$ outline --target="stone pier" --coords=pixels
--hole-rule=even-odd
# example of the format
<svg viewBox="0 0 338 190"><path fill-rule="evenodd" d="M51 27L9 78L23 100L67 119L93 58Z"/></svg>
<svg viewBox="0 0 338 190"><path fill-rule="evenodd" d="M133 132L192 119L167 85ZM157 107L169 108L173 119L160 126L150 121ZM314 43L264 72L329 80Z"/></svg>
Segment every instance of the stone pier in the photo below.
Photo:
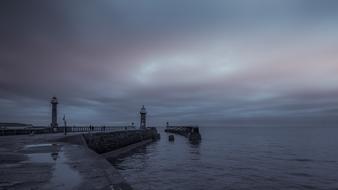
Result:
<svg viewBox="0 0 338 190"><path fill-rule="evenodd" d="M129 190L133 188L129 185L112 165L108 162L106 158L113 157L117 157L121 154L148 143L152 142L158 135L155 128L145 130L128 130L105 133L103 132L77 133L73 133L66 136L60 133L31 135L9 136L0 136L0 190L48 190L58 189L105 190Z"/></svg>
<svg viewBox="0 0 338 190"><path fill-rule="evenodd" d="M199 141L201 140L201 136L199 132L199 127L189 126L169 126L169 124L165 130L165 132L169 133L173 133L181 135L186 137L191 141Z"/></svg>
<svg viewBox="0 0 338 190"><path fill-rule="evenodd" d="M140 142L150 140L155 140L158 138L158 134L156 128L148 128L145 130L135 130L123 131L119 131L108 133L99 133L85 134L83 135L86 141L88 147L90 148L99 154L101 154L109 152Z"/></svg>

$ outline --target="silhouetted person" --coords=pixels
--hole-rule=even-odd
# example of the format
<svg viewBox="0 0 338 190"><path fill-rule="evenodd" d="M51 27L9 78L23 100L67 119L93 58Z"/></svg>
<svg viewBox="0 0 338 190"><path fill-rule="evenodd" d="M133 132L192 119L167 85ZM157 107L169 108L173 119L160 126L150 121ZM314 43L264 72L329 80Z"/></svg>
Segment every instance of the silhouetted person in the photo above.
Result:
<svg viewBox="0 0 338 190"><path fill-rule="evenodd" d="M65 118L65 114L63 117L64 125L64 135L67 135L67 123Z"/></svg>

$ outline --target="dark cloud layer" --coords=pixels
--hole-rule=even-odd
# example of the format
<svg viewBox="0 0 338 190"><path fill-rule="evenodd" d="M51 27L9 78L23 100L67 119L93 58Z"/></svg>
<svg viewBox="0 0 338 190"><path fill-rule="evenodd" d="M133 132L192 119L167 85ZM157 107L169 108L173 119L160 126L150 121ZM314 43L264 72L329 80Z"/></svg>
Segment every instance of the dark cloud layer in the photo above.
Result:
<svg viewBox="0 0 338 190"><path fill-rule="evenodd" d="M50 121L50 109L49 100L51 96L56 96L60 99L59 112L67 116L70 124L124 124L138 121L137 111L143 103L148 108L150 125L163 124L167 121L185 124L199 124L205 126L254 125L335 125L338 117L338 44L338 1L286 0L227 1L209 0L149 0L145 1L115 0L91 1L5 0L0 2L0 121L33 123L39 125L48 125Z"/></svg>

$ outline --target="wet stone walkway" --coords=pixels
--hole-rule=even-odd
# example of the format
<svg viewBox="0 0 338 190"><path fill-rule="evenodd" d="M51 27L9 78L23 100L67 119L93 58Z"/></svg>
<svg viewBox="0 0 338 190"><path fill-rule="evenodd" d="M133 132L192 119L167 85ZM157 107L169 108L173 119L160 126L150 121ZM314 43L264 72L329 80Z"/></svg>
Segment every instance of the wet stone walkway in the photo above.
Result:
<svg viewBox="0 0 338 190"><path fill-rule="evenodd" d="M76 144L72 144L59 140L64 136L61 134L44 134L40 135L25 135L0 137L0 190L34 190L53 189L57 190L78 189L84 190L88 189L124 189L119 187L125 183L123 179L115 169L105 159L84 146ZM73 134L74 138L77 138L76 134ZM69 140L73 137L67 137Z"/></svg>

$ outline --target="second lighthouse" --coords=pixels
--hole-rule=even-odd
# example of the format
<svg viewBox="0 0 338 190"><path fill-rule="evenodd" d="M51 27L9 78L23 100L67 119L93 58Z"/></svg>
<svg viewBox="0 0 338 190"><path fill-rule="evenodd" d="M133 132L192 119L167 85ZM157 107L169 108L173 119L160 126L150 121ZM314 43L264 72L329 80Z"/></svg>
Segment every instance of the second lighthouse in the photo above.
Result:
<svg viewBox="0 0 338 190"><path fill-rule="evenodd" d="M145 108L144 105L143 105L140 111L140 129L146 129L146 115L147 113Z"/></svg>

